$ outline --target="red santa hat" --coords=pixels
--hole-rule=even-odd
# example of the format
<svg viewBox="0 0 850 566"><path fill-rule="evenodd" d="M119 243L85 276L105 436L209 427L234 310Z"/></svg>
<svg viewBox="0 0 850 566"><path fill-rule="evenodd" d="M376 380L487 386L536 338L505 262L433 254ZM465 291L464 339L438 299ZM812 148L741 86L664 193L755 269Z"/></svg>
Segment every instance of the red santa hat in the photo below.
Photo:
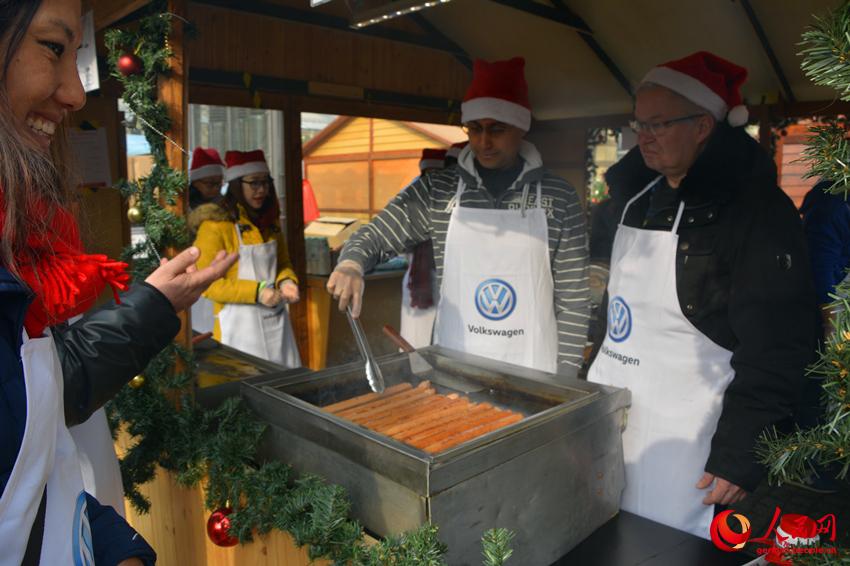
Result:
<svg viewBox="0 0 850 566"><path fill-rule="evenodd" d="M232 151L227 152L225 158L227 168L225 174L225 180L229 182L235 179L248 175L262 173L269 174L269 169L262 150L248 151L250 152Z"/></svg>
<svg viewBox="0 0 850 566"><path fill-rule="evenodd" d="M423 172L427 169L442 169L444 166L444 162L447 152L445 149L433 148L426 148L422 150L421 158L419 165L420 172Z"/></svg>
<svg viewBox="0 0 850 566"><path fill-rule="evenodd" d="M461 106L462 115L461 119L463 123L488 118L518 127L524 131L528 131L531 123L531 110L528 94L528 88L524 74L525 59L521 57L516 57L506 61L487 62L479 59L474 60L473 78Z"/></svg>
<svg viewBox="0 0 850 566"><path fill-rule="evenodd" d="M190 183L199 179L215 176L224 176L225 167L217 150L213 148L208 148L196 147L192 155L189 173L189 179Z"/></svg>
<svg viewBox="0 0 850 566"><path fill-rule="evenodd" d="M642 83L652 83L668 88L707 110L719 121L726 119L731 126L742 126L748 122L748 111L742 100L740 88L747 78L748 73L746 69L709 52L701 51L678 60L668 62L651 69L643 79Z"/></svg>
<svg viewBox="0 0 850 566"><path fill-rule="evenodd" d="M776 530L776 545L781 548L787 548L795 546L810 546L816 544L819 540L819 526L815 520L805 515L793 514L787 514L781 517L780 524Z"/></svg>

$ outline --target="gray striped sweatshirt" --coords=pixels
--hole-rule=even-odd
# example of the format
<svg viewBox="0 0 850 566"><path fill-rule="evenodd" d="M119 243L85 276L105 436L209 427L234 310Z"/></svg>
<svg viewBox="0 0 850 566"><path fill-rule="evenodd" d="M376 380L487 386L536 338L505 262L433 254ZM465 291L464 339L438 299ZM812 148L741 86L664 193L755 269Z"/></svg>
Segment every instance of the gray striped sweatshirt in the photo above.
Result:
<svg viewBox="0 0 850 566"><path fill-rule="evenodd" d="M543 208L547 211L550 263L554 284L554 303L558 332L558 360L560 373L574 376L582 363L587 334L590 304L588 282L588 247L585 215L575 190L564 180L544 170L538 150L531 144L524 141L519 152L525 163L517 181L495 201L487 191L474 167L474 157L469 146L462 151L457 166L425 174L403 190L368 224L364 226L347 241L339 259L355 261L367 272L379 263L411 250L415 245L430 238L433 243L438 286L442 280L446 235L460 177L466 184L460 203L463 207L513 209L521 208L523 195L526 194L526 208L536 208L536 183L541 181Z"/></svg>

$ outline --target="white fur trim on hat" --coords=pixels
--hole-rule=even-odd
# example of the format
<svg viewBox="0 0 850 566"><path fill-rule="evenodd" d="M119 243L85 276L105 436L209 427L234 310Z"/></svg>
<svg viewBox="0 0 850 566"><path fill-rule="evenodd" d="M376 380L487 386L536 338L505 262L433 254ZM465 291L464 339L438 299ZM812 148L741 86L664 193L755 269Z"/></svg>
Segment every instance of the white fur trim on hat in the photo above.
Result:
<svg viewBox="0 0 850 566"><path fill-rule="evenodd" d="M819 535L817 534L811 538L805 538L792 535L784 531L781 526L777 526L776 533L776 545L781 548L786 548L796 546L811 546L819 542Z"/></svg>
<svg viewBox="0 0 850 566"><path fill-rule="evenodd" d="M268 165L264 162L259 161L255 162L250 162L227 168L225 176L225 180L229 182L238 178L248 175L260 173L269 173Z"/></svg>
<svg viewBox="0 0 850 566"><path fill-rule="evenodd" d="M725 120L728 109L726 102L716 93L697 79L689 75L664 66L659 66L650 70L643 79L641 83L653 83L667 88L681 95L701 107L707 110L719 121Z"/></svg>
<svg viewBox="0 0 850 566"><path fill-rule="evenodd" d="M444 161L439 159L424 159L420 161L419 166L420 171L423 171L427 169L442 169L444 166Z"/></svg>
<svg viewBox="0 0 850 566"><path fill-rule="evenodd" d="M749 113L747 107L744 105L739 105L730 109L727 116L727 122L734 127L738 127L747 124L749 117Z"/></svg>
<svg viewBox="0 0 850 566"><path fill-rule="evenodd" d="M224 176L225 169L222 165L214 164L208 164L195 169L191 169L189 173L189 181L191 182L200 179L219 175Z"/></svg>
<svg viewBox="0 0 850 566"><path fill-rule="evenodd" d="M481 119L491 119L515 126L525 131L530 130L531 120L531 111L522 105L499 98L485 97L471 99L462 103L462 114L461 121L465 123Z"/></svg>

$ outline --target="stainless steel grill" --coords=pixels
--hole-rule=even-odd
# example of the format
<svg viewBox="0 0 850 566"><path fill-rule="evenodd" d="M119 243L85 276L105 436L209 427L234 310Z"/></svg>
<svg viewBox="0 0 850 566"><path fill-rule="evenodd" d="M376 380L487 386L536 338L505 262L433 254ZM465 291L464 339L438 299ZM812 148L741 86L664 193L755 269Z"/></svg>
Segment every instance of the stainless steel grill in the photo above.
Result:
<svg viewBox="0 0 850 566"><path fill-rule="evenodd" d="M628 391L555 376L438 347L429 347L418 351L435 368L426 374L413 372L408 354L395 354L378 359L388 387L405 382L415 385L427 378L442 393L462 393L475 402L484 402L524 414L523 420L433 455L324 411L321 407L370 392L361 362L320 371L298 370L251 378L242 382L242 394L254 411L271 425L264 448L264 456L285 461L301 472L314 472L346 488L351 496L354 514L368 530L382 536L412 529L428 521L440 525L441 538L449 547L449 565L478 565L481 561L480 537L488 528L505 527L515 531L514 549L515 563L530 566L551 564L618 512L624 481L621 433L625 408L631 400Z"/></svg>

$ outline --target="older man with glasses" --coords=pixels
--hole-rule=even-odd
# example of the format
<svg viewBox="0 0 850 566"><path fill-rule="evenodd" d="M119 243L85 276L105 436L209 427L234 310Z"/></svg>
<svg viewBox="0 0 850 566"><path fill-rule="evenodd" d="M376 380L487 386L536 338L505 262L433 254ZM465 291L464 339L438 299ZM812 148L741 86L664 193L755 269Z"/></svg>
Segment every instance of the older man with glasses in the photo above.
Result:
<svg viewBox="0 0 850 566"><path fill-rule="evenodd" d="M619 223L613 242L607 298L607 332L587 379L632 390L632 404L623 437L626 477L622 508L708 539L714 504L731 505L756 488L765 473L753 451L761 431L789 417L802 386L805 369L815 355L818 330L816 301L799 216L789 198L779 189L773 159L742 128L748 117L739 90L747 75L746 70L710 53L702 52L651 69L637 91L633 125L639 145L608 171L607 177L613 201L609 209Z"/></svg>
<svg viewBox="0 0 850 566"><path fill-rule="evenodd" d="M435 327L435 343L457 350L548 372L574 376L582 363L589 312L589 293L587 283L587 242L584 213L574 188L545 169L537 149L523 138L530 126L531 114L522 58L490 63L475 60L473 78L462 107L462 120L470 141L458 157L458 166L427 173L399 193L379 215L347 242L327 286L344 310L349 304L355 317L360 313L364 273L381 261L409 250L421 242L432 239L440 294Z"/></svg>

